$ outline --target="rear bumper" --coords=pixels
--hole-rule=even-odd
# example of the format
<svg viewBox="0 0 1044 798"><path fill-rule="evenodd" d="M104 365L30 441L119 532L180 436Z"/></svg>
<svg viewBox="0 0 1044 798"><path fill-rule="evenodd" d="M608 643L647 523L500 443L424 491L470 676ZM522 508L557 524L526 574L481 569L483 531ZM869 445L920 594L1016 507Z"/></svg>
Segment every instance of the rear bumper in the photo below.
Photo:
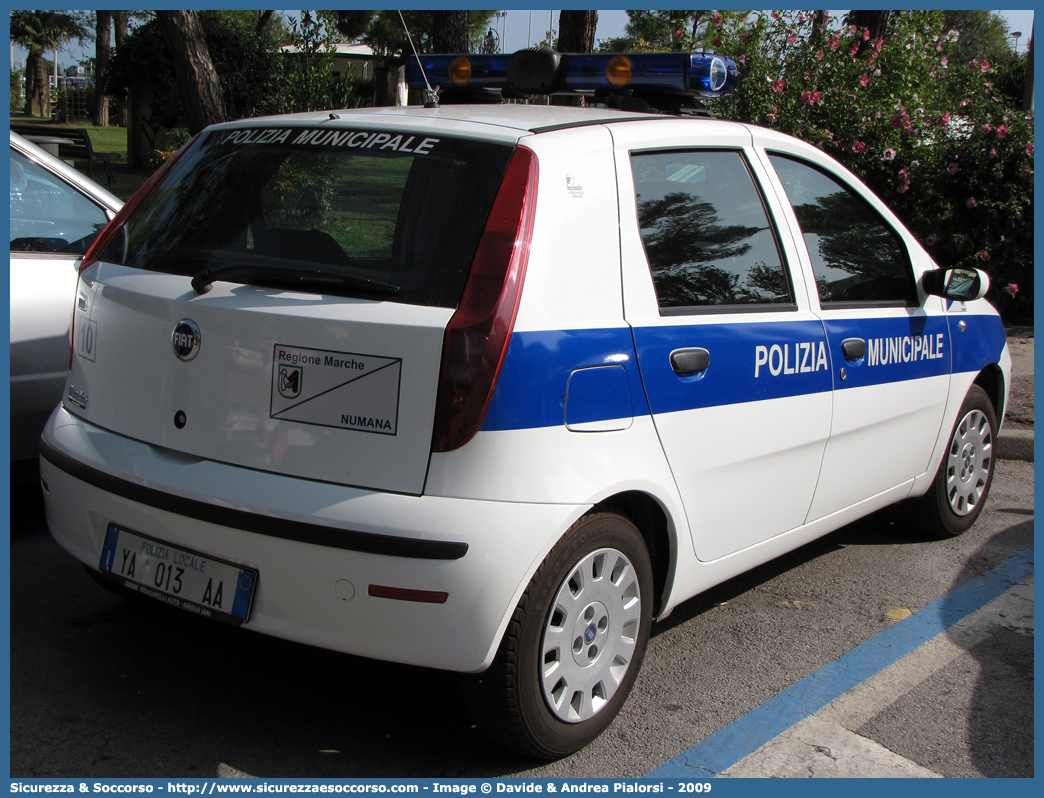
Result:
<svg viewBox="0 0 1044 798"><path fill-rule="evenodd" d="M516 603L540 561L560 535L587 508L568 505L511 503L380 493L276 475L185 456L119 436L89 424L58 408L50 419L42 437L40 466L48 524L55 539L86 566L97 569L108 524L112 523L184 548L256 569L259 576L247 628L282 638L362 656L451 670L479 671L489 664ZM445 603L433 604L370 596L371 585L448 593Z"/></svg>

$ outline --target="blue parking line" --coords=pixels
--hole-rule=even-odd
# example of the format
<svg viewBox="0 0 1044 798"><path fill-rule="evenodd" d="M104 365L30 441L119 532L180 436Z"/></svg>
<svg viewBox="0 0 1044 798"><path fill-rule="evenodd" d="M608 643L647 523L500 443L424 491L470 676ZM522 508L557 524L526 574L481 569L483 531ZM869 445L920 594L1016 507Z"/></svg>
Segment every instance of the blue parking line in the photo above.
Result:
<svg viewBox="0 0 1044 798"><path fill-rule="evenodd" d="M936 636L1033 574L1033 546L1004 561L993 569L951 591L936 601L803 679L695 745L644 775L651 778L705 778L717 775L800 721L821 709L843 694Z"/></svg>

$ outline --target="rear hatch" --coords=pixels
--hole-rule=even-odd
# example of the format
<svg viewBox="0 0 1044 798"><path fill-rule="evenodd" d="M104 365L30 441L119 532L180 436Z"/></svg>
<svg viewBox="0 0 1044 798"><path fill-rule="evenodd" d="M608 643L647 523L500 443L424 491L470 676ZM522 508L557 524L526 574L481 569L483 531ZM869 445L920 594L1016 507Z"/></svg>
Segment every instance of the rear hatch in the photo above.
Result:
<svg viewBox="0 0 1044 798"><path fill-rule="evenodd" d="M180 155L138 202L132 201L88 257L80 280L74 324L74 358L65 405L70 411L103 428L178 453L267 471L368 488L409 493L422 492L431 445L445 329L455 310L512 150L510 145L398 130L386 119L378 126L338 126L276 123L229 125L209 130Z"/></svg>

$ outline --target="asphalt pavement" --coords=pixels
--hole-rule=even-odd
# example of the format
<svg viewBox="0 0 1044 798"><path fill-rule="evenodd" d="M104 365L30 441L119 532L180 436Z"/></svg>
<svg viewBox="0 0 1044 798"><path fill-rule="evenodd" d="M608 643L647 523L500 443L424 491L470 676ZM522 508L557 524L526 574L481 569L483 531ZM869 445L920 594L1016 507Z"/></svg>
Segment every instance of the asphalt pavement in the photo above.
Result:
<svg viewBox="0 0 1044 798"><path fill-rule="evenodd" d="M12 778L509 778L636 778L654 789L665 766L688 765L685 782L701 784L713 776L815 777L879 775L969 777L1028 777L1033 775L1033 615L1024 597L1032 589L1033 463L1001 460L985 512L965 535L937 542L917 533L899 507L879 512L704 593L655 626L634 692L609 730L583 751L547 765L498 749L474 729L462 707L454 675L335 654L207 621L154 602L123 601L100 588L45 532L41 507L14 496L11 526L24 532L12 542L10 572L10 772Z"/></svg>
<svg viewBox="0 0 1044 798"><path fill-rule="evenodd" d="M1012 374L1013 382L1019 382L1033 390L1034 370L1034 346L1033 327L1027 328L1011 328L1007 330L1009 349L1012 359ZM1010 426L1003 429L998 437L998 454L1000 459L1034 461L1034 428L1031 423L1029 426Z"/></svg>
<svg viewBox="0 0 1044 798"><path fill-rule="evenodd" d="M991 776L1022 777L1033 776L1034 634L1033 549L1026 549L994 570L958 587L931 606L908 617L896 617L900 624L822 668L651 772L646 776L754 778L927 778ZM1033 389L1034 367L1033 328L1008 329L1013 379ZM1034 425L1021 423L1003 429L996 440L999 460L1034 462ZM964 726L965 735L952 734Z"/></svg>
<svg viewBox="0 0 1044 798"><path fill-rule="evenodd" d="M1033 777L1033 643L1034 639L1033 548L1028 548L966 583L798 682L650 773L647 777L706 778L874 778Z"/></svg>

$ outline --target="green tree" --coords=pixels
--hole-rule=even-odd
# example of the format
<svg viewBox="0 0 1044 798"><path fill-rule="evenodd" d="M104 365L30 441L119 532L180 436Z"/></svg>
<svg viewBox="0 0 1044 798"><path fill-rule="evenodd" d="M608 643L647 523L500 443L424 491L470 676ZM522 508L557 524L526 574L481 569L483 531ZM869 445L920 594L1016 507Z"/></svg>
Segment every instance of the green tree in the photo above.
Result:
<svg viewBox="0 0 1044 798"><path fill-rule="evenodd" d="M948 55L950 62L956 64L988 61L994 68L996 90L1016 104L1023 98L1026 88L1026 72L1030 59L1026 54L1020 55L1014 52L1006 21L997 12L975 9L943 11L944 27L959 33L959 37L952 43Z"/></svg>
<svg viewBox="0 0 1044 798"><path fill-rule="evenodd" d="M715 38L723 28L730 29L741 24L752 13L744 10L659 10L655 11L627 10L629 22L625 29L627 36L605 43L601 49L608 52L643 51L689 51L713 47Z"/></svg>
<svg viewBox="0 0 1044 798"><path fill-rule="evenodd" d="M829 19L819 38L814 33L816 16L806 12L757 12L741 25L713 25L718 51L737 60L741 85L734 96L711 102L718 115L780 129L824 149L862 177L921 240L938 263L945 265L972 265L987 268L993 277L990 297L1009 320L1031 316L1033 289L1033 115L1021 110L1021 98L1008 97L999 90L1009 63L980 58L964 61L950 56L963 33L947 24L942 11L890 11L882 35L875 37L868 24Z"/></svg>
<svg viewBox="0 0 1044 798"><path fill-rule="evenodd" d="M220 79L227 118L242 118L274 112L278 108L280 63L278 47L287 37L279 20L270 20L258 35L256 12L223 12L201 11L199 18L215 70ZM115 51L106 88L110 95L121 100L129 98L133 85L143 80L152 83L154 95L149 122L152 127L174 128L185 125L186 116L174 78L170 52L158 20L154 17L127 34L125 43Z"/></svg>
<svg viewBox="0 0 1044 798"><path fill-rule="evenodd" d="M129 32L129 24L131 18L141 19L145 16L143 12L133 12L126 10L113 10L113 34L114 52L118 52L123 47ZM117 124L121 127L126 127L128 122L128 109L126 103L119 98L115 98ZM109 82L103 78L104 82L98 81L102 88ZM99 86L95 85L97 91Z"/></svg>
<svg viewBox="0 0 1044 798"><path fill-rule="evenodd" d="M987 59L993 61L999 61L1011 55L1011 45L1006 22L997 12L980 9L943 10L943 24L946 29L959 31L960 37L949 47L949 57L953 60L967 62L973 59Z"/></svg>
<svg viewBox="0 0 1044 798"><path fill-rule="evenodd" d="M11 115L22 109L21 86L23 79L23 74L21 71L11 70L10 99L10 111Z"/></svg>
<svg viewBox="0 0 1044 798"><path fill-rule="evenodd" d="M279 55L280 71L276 89L268 106L268 113L285 113L351 107L361 103L363 91L348 78L340 78L334 75L334 43L336 32L331 15L321 13L314 16L311 11L303 11L299 22L292 19L288 22L287 35L292 49Z"/></svg>
<svg viewBox="0 0 1044 798"><path fill-rule="evenodd" d="M94 95L93 121L96 126L103 127L108 126L109 118L109 98L102 87L109 71L113 12L108 10L96 10L96 72L98 79Z"/></svg>
<svg viewBox="0 0 1044 798"><path fill-rule="evenodd" d="M435 39L436 19L450 13L454 14L459 21L466 14L467 23L466 46L462 48L455 46L451 48L455 53L463 49L469 52L478 50L495 12L494 10L470 10L458 12L439 12L428 10L409 10L400 12L394 10L372 11L342 11L320 12L331 15L338 32L348 40L361 40L370 45L385 66L395 64L411 51L406 32L420 53L438 52Z"/></svg>
<svg viewBox="0 0 1044 798"><path fill-rule="evenodd" d="M388 79L402 65L415 47L419 53L444 52L478 52L481 48L482 39L495 12L491 10L473 10L450 12L419 10L343 11L321 12L329 16L340 35L348 40L360 40L371 47L376 57L375 82L373 104L386 103L387 87L395 81ZM452 19L454 33L451 39L443 38L450 29L442 27L441 23ZM461 24L466 18L466 38L461 37Z"/></svg>
<svg viewBox="0 0 1044 798"><path fill-rule="evenodd" d="M226 109L222 89L197 12L190 10L158 10L157 14L167 45L189 132L194 134L199 132L209 125L226 121Z"/></svg>
<svg viewBox="0 0 1044 798"><path fill-rule="evenodd" d="M88 36L88 32L74 15L64 12L45 10L15 10L10 13L10 37L12 42L26 48L27 52L26 67L26 101L24 110L27 115L49 117L51 112L49 84L44 55L46 50L56 48L63 43L75 38L84 38Z"/></svg>
<svg viewBox="0 0 1044 798"><path fill-rule="evenodd" d="M706 27L706 23L710 20L712 11L703 10L628 10L629 23L625 27L625 31L634 44L634 49L645 50L649 49L656 50L683 49L686 42L692 42L701 38L700 34Z"/></svg>
<svg viewBox="0 0 1044 798"><path fill-rule="evenodd" d="M467 53L471 51L471 41L469 35L469 14L467 10L446 10L436 11L431 11L432 25L431 34L432 48L435 52L450 53Z"/></svg>

